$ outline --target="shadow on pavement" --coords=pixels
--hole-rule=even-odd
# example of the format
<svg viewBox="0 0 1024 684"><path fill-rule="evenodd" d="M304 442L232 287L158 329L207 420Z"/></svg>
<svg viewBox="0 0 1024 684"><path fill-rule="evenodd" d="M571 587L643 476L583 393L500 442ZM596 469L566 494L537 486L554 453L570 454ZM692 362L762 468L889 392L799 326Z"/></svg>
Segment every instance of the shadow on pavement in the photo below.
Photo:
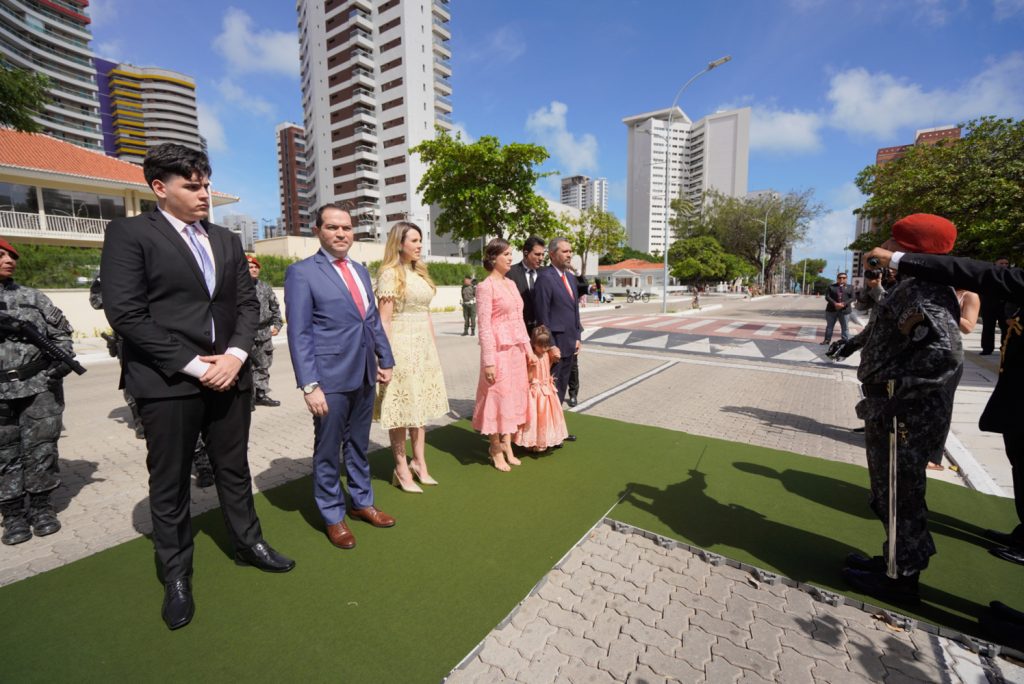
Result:
<svg viewBox="0 0 1024 684"><path fill-rule="evenodd" d="M95 478L94 475L98 468L98 462L92 461L59 458L58 461L60 469L59 476L62 484L54 493L51 498L55 511L59 513L67 509L72 499L80 493L82 489L90 484L105 481L105 478Z"/></svg>
<svg viewBox="0 0 1024 684"><path fill-rule="evenodd" d="M863 433L853 433L850 428L826 424L803 415L763 409L758 407L750 406L722 406L720 410L724 412L747 416L759 420L766 425L783 427L815 435L820 435L836 441L863 448L865 444ZM856 418L851 407L851 421L856 422Z"/></svg>

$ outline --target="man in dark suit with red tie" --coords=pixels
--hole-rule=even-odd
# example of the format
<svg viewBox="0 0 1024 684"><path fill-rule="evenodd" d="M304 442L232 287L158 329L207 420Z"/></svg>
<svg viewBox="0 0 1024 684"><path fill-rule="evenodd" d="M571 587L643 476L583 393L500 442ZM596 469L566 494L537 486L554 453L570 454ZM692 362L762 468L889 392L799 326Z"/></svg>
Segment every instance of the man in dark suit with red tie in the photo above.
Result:
<svg viewBox="0 0 1024 684"><path fill-rule="evenodd" d="M107 227L101 261L103 306L109 324L123 338L122 385L136 399L146 438L153 539L159 572L165 588L162 616L170 630L187 625L195 614L191 588L193 546L190 519L190 476L193 452L200 432L204 432L223 514L239 561L269 572L288 572L296 564L265 543L253 503L247 449L250 421L251 365L248 358L258 323L259 305L239 238L228 230L208 222L211 168L205 154L170 142L149 149L142 168L147 182L157 197L157 210L111 222Z"/></svg>
<svg viewBox="0 0 1024 684"><path fill-rule="evenodd" d="M575 274L568 270L572 256L572 247L567 239L560 237L552 239L547 247L551 265L539 271L534 292L534 308L537 324L546 326L551 332L561 357L552 369L552 375L555 380L560 400L564 401L572 365L573 356L580 352L582 328L578 305L577 282ZM568 441L574 441L575 437L571 435Z"/></svg>
<svg viewBox="0 0 1024 684"><path fill-rule="evenodd" d="M346 514L377 527L392 527L396 520L375 507L367 455L376 384L390 382L394 358L377 309L368 270L347 256L354 241L353 220L346 205L328 204L317 209L314 232L322 247L316 254L288 267L284 281L289 350L296 378L314 422L313 480L315 501L324 520L329 541L337 548L352 549L357 542L345 521ZM348 508L340 481L342 452L352 507Z"/></svg>

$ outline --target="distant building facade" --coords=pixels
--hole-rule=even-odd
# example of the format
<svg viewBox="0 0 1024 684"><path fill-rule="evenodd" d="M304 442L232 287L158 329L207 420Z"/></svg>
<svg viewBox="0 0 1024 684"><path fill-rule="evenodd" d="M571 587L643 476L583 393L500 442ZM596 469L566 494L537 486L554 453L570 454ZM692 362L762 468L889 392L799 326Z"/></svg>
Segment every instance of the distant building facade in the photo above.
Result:
<svg viewBox="0 0 1024 684"><path fill-rule="evenodd" d="M560 203L582 210L595 206L603 211L607 211L607 179L603 178L592 179L587 176L577 175L561 179Z"/></svg>
<svg viewBox="0 0 1024 684"><path fill-rule="evenodd" d="M313 213L316 209L313 205L313 180L306 154L305 129L297 124L285 122L278 125L275 130L281 212L284 224L284 233L288 235L312 235Z"/></svg>
<svg viewBox="0 0 1024 684"><path fill-rule="evenodd" d="M245 251L253 251L254 242L262 238L259 222L254 218L245 214L227 214L220 217L218 223L227 228L239 236Z"/></svg>
<svg viewBox="0 0 1024 684"><path fill-rule="evenodd" d="M667 239L666 210L672 200L681 196L699 207L707 191L713 189L729 196L742 196L746 194L748 181L750 108L745 108L713 113L693 123L681 109L677 107L627 117L622 120L627 127L627 208L626 227L630 247L645 252L663 252Z"/></svg>
<svg viewBox="0 0 1024 684"><path fill-rule="evenodd" d="M84 11L89 2L82 0L0 0L0 62L4 67L21 69L42 74L50 78L49 100L42 112L33 117L47 135L93 150L101 150L103 146L99 108L99 94L92 60L90 19Z"/></svg>
<svg viewBox="0 0 1024 684"><path fill-rule="evenodd" d="M410 155L408 149L435 136L435 126L450 131L452 127L449 0L297 0L306 155L313 175L313 206L346 199L355 203L353 215L359 239L381 240L389 226L399 220L412 220L424 230L424 254L430 254L432 229L430 209L416 189L427 167L416 155Z"/></svg>
<svg viewBox="0 0 1024 684"><path fill-rule="evenodd" d="M205 144L199 132L195 81L190 76L161 68L142 67L95 58L96 77L99 88L100 115L104 150L106 154L123 160L141 164L149 148L164 143L177 143L196 150L205 150Z"/></svg>

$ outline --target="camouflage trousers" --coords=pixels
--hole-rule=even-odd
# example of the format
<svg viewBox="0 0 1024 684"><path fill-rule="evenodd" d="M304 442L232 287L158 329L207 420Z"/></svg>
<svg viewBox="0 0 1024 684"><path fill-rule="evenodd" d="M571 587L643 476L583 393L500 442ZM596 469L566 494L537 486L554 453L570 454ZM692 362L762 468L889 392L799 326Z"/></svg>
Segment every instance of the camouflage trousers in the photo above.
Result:
<svg viewBox="0 0 1024 684"><path fill-rule="evenodd" d="M273 337L268 339L255 341L250 355L252 362L254 391L252 396L266 395L269 391L270 369L273 359Z"/></svg>
<svg viewBox="0 0 1024 684"><path fill-rule="evenodd" d="M952 395L946 396L941 391L917 400L897 414L897 450L896 534L895 559L899 574L910 575L924 570L937 549L927 527L926 483L926 466L929 460L942 454L952 415ZM888 533L890 436L893 421L891 416L886 417L882 412L871 412L865 418L866 449L871 491L870 506ZM887 557L888 545L886 541L882 547L882 555Z"/></svg>
<svg viewBox="0 0 1024 684"><path fill-rule="evenodd" d="M472 304L463 304L462 307L464 322L464 334L471 331L475 332L476 324L476 303Z"/></svg>
<svg viewBox="0 0 1024 684"><path fill-rule="evenodd" d="M36 395L18 399L0 400L0 502L16 500L28 493L44 493L59 487L57 442L61 434L64 405L63 388L52 391L46 391Z"/></svg>

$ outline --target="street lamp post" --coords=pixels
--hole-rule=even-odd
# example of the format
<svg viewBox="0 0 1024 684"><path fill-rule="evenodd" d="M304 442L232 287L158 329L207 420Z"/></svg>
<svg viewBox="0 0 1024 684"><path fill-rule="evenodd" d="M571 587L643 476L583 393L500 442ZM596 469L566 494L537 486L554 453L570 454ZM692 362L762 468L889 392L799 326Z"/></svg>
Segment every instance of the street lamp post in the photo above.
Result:
<svg viewBox="0 0 1024 684"><path fill-rule="evenodd" d="M684 91L700 76L730 61L732 56L728 55L708 63L704 68L692 76L678 91L669 110L666 126L665 177L665 191L663 261L663 302L662 313L667 313L667 306L669 275L668 261L669 243L669 219L671 195L670 185L671 123L674 111Z"/></svg>

